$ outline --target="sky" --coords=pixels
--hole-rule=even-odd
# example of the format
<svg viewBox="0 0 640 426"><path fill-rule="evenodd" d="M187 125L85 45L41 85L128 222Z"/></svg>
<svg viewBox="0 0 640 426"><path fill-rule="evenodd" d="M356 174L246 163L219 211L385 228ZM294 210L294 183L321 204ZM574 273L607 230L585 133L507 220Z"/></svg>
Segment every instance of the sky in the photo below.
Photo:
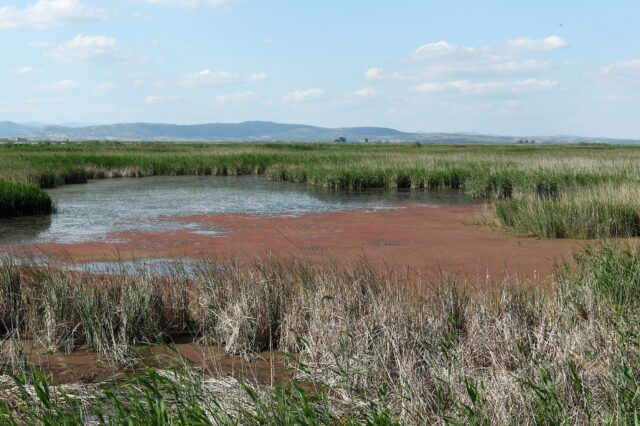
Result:
<svg viewBox="0 0 640 426"><path fill-rule="evenodd" d="M385 126L407 131L436 132L470 132L507 135L570 135L640 139L640 1L550 0L527 1L501 0L398 0L391 2L376 0L100 0L0 1L0 121L58 123L164 122L182 124L262 120L336 127L359 126Z"/></svg>

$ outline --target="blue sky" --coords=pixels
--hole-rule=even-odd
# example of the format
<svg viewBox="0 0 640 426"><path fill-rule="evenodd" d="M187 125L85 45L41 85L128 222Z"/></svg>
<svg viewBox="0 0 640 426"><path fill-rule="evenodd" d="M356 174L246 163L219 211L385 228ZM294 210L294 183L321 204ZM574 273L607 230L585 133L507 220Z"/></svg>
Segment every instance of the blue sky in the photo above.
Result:
<svg viewBox="0 0 640 426"><path fill-rule="evenodd" d="M535 2L484 0L435 1L421 0L378 1L234 0L32 0L0 3L0 94L0 120L54 123L172 122L181 124L257 120L303 123L334 127L371 125L393 127L408 131L467 132L519 135L575 135L640 138L640 1L540 0Z"/></svg>

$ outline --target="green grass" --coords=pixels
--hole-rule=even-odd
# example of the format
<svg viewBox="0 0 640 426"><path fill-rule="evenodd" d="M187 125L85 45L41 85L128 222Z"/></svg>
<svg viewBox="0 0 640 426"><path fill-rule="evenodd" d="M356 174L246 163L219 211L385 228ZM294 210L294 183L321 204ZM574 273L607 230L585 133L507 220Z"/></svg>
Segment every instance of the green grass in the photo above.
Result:
<svg viewBox="0 0 640 426"><path fill-rule="evenodd" d="M31 185L0 180L0 218L5 218L19 216L49 214L54 211L53 202L47 193L38 187Z"/></svg>
<svg viewBox="0 0 640 426"><path fill-rule="evenodd" d="M555 191L572 186L583 186L601 182L634 180L640 177L636 164L640 156L640 150L628 147L543 146L531 147L498 145L490 146L420 145L389 144L384 145L326 144L182 144L89 142L83 143L1 146L0 177L47 187L71 183L84 182L88 179L116 176L131 176L201 174L225 175L266 174L276 180L303 182L325 187L348 189L412 187L438 189L462 188L474 196L494 197L539 191Z"/></svg>
<svg viewBox="0 0 640 426"><path fill-rule="evenodd" d="M609 184L558 192L554 197L543 197L535 195L522 196L502 201L496 204L496 214L502 223L520 235L550 238L574 238L589 239L640 236L640 185L625 183L616 185Z"/></svg>
<svg viewBox="0 0 640 426"><path fill-rule="evenodd" d="M493 291L468 293L460 283L444 281L405 288L361 263L342 269L327 263L318 267L294 261L213 264L202 264L193 276L177 270L162 279L151 275L98 277L43 268L18 267L7 262L0 270L0 305L3 309L4 339L0 341L0 365L15 378L0 374L0 417L9 424L58 423L81 424L92 418L106 424L124 424L128 418L139 424L445 424L634 424L640 414L640 247L606 244L581 251L574 265L560 270L551 289L539 292L512 281ZM25 366L18 351L20 338L51 343L50 350L67 350L86 345L99 352L105 362L133 362L136 356L135 345L167 342L186 333L195 340L219 346L229 354L252 358L269 348L290 353L289 368L292 379L278 385L243 381L192 368L179 358L173 367L159 367L97 385L56 385Z"/></svg>
<svg viewBox="0 0 640 426"><path fill-rule="evenodd" d="M351 414L339 413L330 401L325 390L307 390L295 384L280 384L266 391L250 383L235 382L235 389L229 394L228 383L222 382L219 388L186 368L160 372L150 369L133 375L122 383L106 385L89 393L80 394L59 389L51 385L43 374L33 369L15 376L12 388L14 395L11 400L20 402L17 407L0 399L0 420L6 425L38 424L63 425L79 425L88 423L87 418L95 419L91 424L117 425L236 425L240 424L263 425L355 425L364 424L384 426L394 426L403 424L398 420L393 418L385 408L364 400L359 401L365 408Z"/></svg>
<svg viewBox="0 0 640 426"><path fill-rule="evenodd" d="M432 190L461 190L473 197L493 200L497 207L497 217L502 225L519 234L551 238L586 238L628 235L637 236L640 231L636 225L640 210L638 198L621 199L615 191L597 190L602 187L615 188L621 185L635 192L640 180L640 148L624 146L562 146L498 145L316 144L271 143L267 144L190 144L89 142L79 143L0 146L0 178L10 181L33 184L44 188L102 178L162 175L264 175L273 180L304 183L315 186L347 190L413 188ZM568 217L572 224L561 224L563 217ZM9 214L20 215L21 211L13 210Z"/></svg>

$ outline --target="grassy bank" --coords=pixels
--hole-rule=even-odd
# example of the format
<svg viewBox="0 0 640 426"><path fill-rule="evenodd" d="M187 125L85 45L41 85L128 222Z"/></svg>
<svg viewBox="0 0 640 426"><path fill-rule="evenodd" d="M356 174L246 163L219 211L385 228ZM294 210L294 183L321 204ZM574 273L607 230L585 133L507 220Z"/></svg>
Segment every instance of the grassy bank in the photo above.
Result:
<svg viewBox="0 0 640 426"><path fill-rule="evenodd" d="M593 218L629 217L640 213L640 203L632 199L623 199L613 191L600 190L596 195L593 188L624 186L633 192L640 181L640 148L609 146L478 146L389 144L385 145L335 144L183 144L91 142L58 144L0 146L0 178L49 188L64 184L85 182L89 179L162 175L265 175L274 180L305 183L326 188L357 190L372 188L421 188L430 190L459 189L474 197L496 200L498 217L502 224L518 233L544 237L603 237L615 235L638 235L639 229L626 219L613 223L599 223L586 230L576 226L557 227L557 219L571 213L576 224L593 222ZM589 196L598 195L599 206L595 206Z"/></svg>
<svg viewBox="0 0 640 426"><path fill-rule="evenodd" d="M33 185L4 181L0 179L0 218L5 218L19 216L46 214L52 213L54 209L52 200L46 192L39 188Z"/></svg>
<svg viewBox="0 0 640 426"><path fill-rule="evenodd" d="M640 184L624 184L614 185L608 184L560 192L554 197L542 197L534 195L527 195L496 203L496 213L498 218L517 233L526 236L540 236L546 238L579 238L588 239L620 237L635 237L640 235Z"/></svg>
<svg viewBox="0 0 640 426"><path fill-rule="evenodd" d="M441 423L458 424L630 424L640 416L640 309L640 249L604 248L580 253L575 271L561 271L551 292L540 293L523 289L518 283L506 283L500 291L470 294L451 282L430 285L431 290L401 287L362 264L345 269L290 262L272 262L252 264L202 265L193 276L177 269L165 278L116 276L107 279L46 269L18 267L6 263L0 270L0 305L5 371L18 372L17 381L0 380L2 415L28 422L66 418L87 419L94 415L118 423L129 417L150 424L178 423L221 424L360 424ZM200 342L222 346L227 353L251 356L268 347L296 354L290 364L295 381L279 386L244 384L231 378L211 377L185 367L179 371L147 371L126 381L96 386L50 386L45 380L23 369L15 341L25 338L35 339L51 350L70 350L78 345L87 345L108 360L130 360L132 345L170 341L172 336L187 333Z"/></svg>

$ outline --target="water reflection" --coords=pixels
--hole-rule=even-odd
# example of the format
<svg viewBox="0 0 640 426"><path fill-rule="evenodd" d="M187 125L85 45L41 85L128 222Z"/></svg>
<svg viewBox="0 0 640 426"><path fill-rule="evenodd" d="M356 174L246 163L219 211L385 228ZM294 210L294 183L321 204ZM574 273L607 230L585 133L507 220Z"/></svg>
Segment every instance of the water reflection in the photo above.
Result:
<svg viewBox="0 0 640 426"><path fill-rule="evenodd" d="M38 240L42 234L46 234L52 225L52 216L32 216L13 219L0 219L0 243L23 242Z"/></svg>
<svg viewBox="0 0 640 426"><path fill-rule="evenodd" d="M471 201L467 195L460 191L436 191L414 190L375 190L355 191L331 190L310 187L306 189L311 196L322 202L352 205L356 203L372 206L372 208L389 208L398 203L412 202L419 203L448 205L465 204L469 204Z"/></svg>

